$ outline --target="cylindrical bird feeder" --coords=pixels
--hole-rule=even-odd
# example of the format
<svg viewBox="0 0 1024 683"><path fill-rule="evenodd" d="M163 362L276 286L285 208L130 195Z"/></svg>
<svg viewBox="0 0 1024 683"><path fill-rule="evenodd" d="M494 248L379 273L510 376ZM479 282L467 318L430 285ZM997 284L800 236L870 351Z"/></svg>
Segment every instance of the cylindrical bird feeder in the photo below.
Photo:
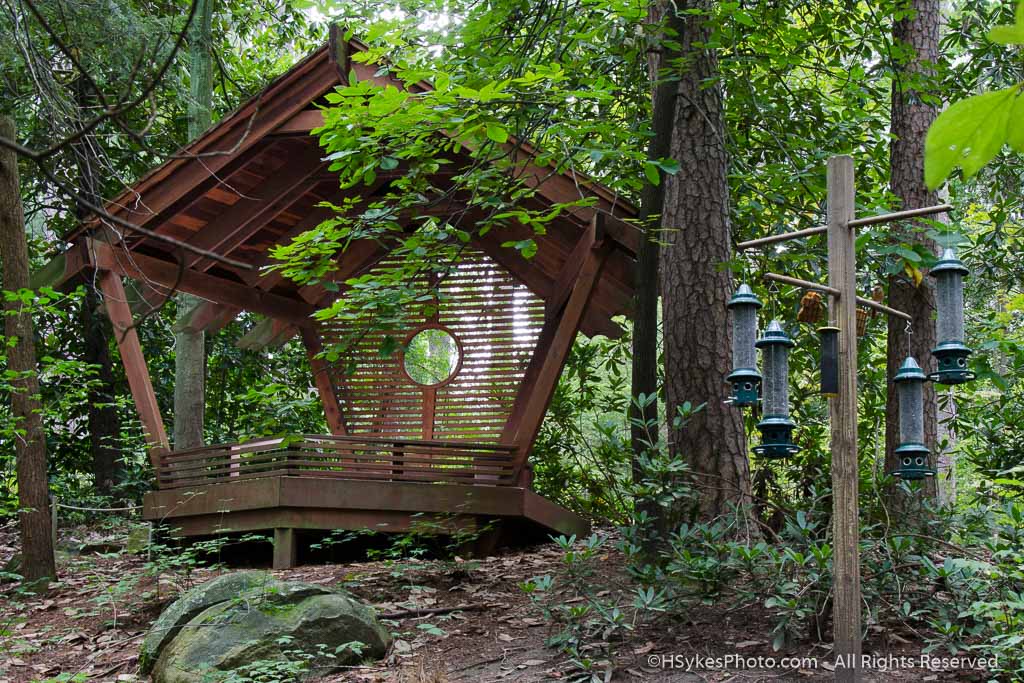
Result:
<svg viewBox="0 0 1024 683"><path fill-rule="evenodd" d="M827 327L818 328L821 345L820 360L820 392L827 397L833 397L838 395L839 388L839 327Z"/></svg>
<svg viewBox="0 0 1024 683"><path fill-rule="evenodd" d="M970 272L957 257L954 249L947 247L938 263L930 270L930 275L936 279L936 304L937 312L936 335L938 344L932 352L938 362L938 370L927 377L940 384L955 385L973 380L976 375L967 369L967 360L972 350L964 345L964 301L963 278Z"/></svg>
<svg viewBox="0 0 1024 683"><path fill-rule="evenodd" d="M935 475L935 471L929 467L929 451L924 442L924 421L923 384L927 378L914 358L908 356L894 378L898 394L899 414L900 444L895 452L900 463L893 474L907 480L916 480Z"/></svg>
<svg viewBox="0 0 1024 683"><path fill-rule="evenodd" d="M752 406L758 403L758 391L762 379L757 369L755 344L757 340L757 310L762 307L762 303L754 294L748 284L741 284L727 305L731 312L733 329L732 342L733 371L728 375L727 380L732 385L732 393L729 402L736 406Z"/></svg>
<svg viewBox="0 0 1024 683"><path fill-rule="evenodd" d="M800 448L792 442L792 432L795 425L789 417L788 366L788 350L795 345L777 320L773 320L766 329L764 335L757 341L756 346L761 349L764 373L763 386L763 418L758 425L762 438L762 444L754 448L754 453L767 458L783 458L798 452Z"/></svg>

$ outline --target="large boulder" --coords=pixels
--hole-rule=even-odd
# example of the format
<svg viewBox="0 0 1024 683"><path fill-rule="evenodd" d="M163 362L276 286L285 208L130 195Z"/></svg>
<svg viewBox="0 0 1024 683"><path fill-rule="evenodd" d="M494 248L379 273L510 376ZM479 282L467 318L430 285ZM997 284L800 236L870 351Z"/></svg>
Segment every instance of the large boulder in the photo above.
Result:
<svg viewBox="0 0 1024 683"><path fill-rule="evenodd" d="M145 640L140 658L142 673L152 672L155 683L195 683L220 680L230 672L255 667L300 665L321 671L351 663L365 657L382 657L390 644L390 635L377 620L372 610L347 593L312 584L280 581L263 572L240 572L222 576L185 594L162 614Z"/></svg>
<svg viewBox="0 0 1024 683"><path fill-rule="evenodd" d="M182 627L208 608L215 605L262 588L277 580L265 572L246 571L225 574L200 585L184 593L161 614L146 636L141 647L139 662L141 673L148 674L166 645L179 633Z"/></svg>

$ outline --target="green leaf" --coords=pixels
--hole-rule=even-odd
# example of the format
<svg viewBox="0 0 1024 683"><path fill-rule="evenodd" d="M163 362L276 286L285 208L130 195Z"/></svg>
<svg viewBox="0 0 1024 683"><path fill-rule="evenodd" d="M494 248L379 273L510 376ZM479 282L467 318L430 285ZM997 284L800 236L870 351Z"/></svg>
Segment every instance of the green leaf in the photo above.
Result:
<svg viewBox="0 0 1024 683"><path fill-rule="evenodd" d="M398 167L399 162L395 157L386 156L381 159L380 166L381 170L392 170Z"/></svg>
<svg viewBox="0 0 1024 683"><path fill-rule="evenodd" d="M988 39L993 42L1006 45L1013 44L1024 44L1024 25L1015 24L1017 25L1000 25L992 28L987 35Z"/></svg>
<svg viewBox="0 0 1024 683"><path fill-rule="evenodd" d="M662 158L654 162L660 170L667 174L674 175L678 173L680 167L677 160L669 158Z"/></svg>
<svg viewBox="0 0 1024 683"><path fill-rule="evenodd" d="M892 250L906 260L915 263L921 262L922 258L918 253L910 249L903 247L896 247Z"/></svg>
<svg viewBox="0 0 1024 683"><path fill-rule="evenodd" d="M1020 153L1024 153L1024 88L1015 97L1013 105L1007 126L1007 142L1014 150ZM1024 1L1021 6L1024 7Z"/></svg>
<svg viewBox="0 0 1024 683"><path fill-rule="evenodd" d="M987 37L992 42L1009 45L1010 44L1024 44L1024 0L1019 0L1015 14L1015 23L1012 25L999 25L990 30Z"/></svg>
<svg viewBox="0 0 1024 683"><path fill-rule="evenodd" d="M488 138L493 141L500 144L507 142L509 136L507 130L499 124L491 123L486 126L486 133Z"/></svg>
<svg viewBox="0 0 1024 683"><path fill-rule="evenodd" d="M652 185L657 186L660 184L660 175L658 171L658 166L654 163L649 161L644 164L644 173L646 178Z"/></svg>
<svg viewBox="0 0 1024 683"><path fill-rule="evenodd" d="M965 177L972 177L996 154L1007 139L1007 125L1019 85L997 91L970 97L954 104L941 114L928 130L925 146L925 180L930 189L936 189L957 166L963 167Z"/></svg>

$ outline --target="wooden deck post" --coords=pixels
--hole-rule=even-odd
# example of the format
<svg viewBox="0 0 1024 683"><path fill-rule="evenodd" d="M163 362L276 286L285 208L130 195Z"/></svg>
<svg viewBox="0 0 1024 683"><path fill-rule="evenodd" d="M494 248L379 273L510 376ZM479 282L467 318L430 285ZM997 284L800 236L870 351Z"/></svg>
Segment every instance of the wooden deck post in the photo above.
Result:
<svg viewBox="0 0 1024 683"><path fill-rule="evenodd" d="M317 332L313 329L303 327L301 331L302 339L306 349L312 373L325 413L326 420L332 435L339 436L346 435L347 433L342 410L336 394L335 388L324 360L316 356L322 351L322 343Z"/></svg>
<svg viewBox="0 0 1024 683"><path fill-rule="evenodd" d="M511 441L517 445L515 460L516 473L522 486L526 460L540 427L568 355L605 262L611 250L611 241L599 238L588 250L563 308L551 311L540 336L533 360L526 373L502 441ZM603 231L598 227L596 232L603 237Z"/></svg>
<svg viewBox="0 0 1024 683"><path fill-rule="evenodd" d="M839 379L838 394L830 400L834 539L834 633L835 681L860 681L861 633L861 591L860 584L857 425L857 366L855 230L850 225L855 209L854 165L851 156L837 156L829 159L827 171L828 203L828 247L829 285L840 292L838 298L833 296L830 306L831 325L839 328Z"/></svg>
<svg viewBox="0 0 1024 683"><path fill-rule="evenodd" d="M115 337L130 388L145 434L150 460L155 470L159 468L159 458L162 452L169 450L169 443L146 363L120 276L110 271L98 271L98 283L104 298L104 304L114 329Z"/></svg>
<svg viewBox="0 0 1024 683"><path fill-rule="evenodd" d="M297 558L297 548L295 536L295 530L291 528L274 528L273 570L277 570L293 568L296 564Z"/></svg>

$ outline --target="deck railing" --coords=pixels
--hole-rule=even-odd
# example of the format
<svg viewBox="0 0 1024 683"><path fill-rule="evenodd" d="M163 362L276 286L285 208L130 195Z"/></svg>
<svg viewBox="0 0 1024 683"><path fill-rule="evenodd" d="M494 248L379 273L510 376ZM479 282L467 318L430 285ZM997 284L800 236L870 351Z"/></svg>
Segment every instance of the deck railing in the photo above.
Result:
<svg viewBox="0 0 1024 683"><path fill-rule="evenodd" d="M442 442L351 436L303 435L201 447L161 454L157 477L158 488L169 489L230 482L242 479L281 476L329 477L383 481L438 482L486 485L515 485L519 477L514 462L515 446L452 441Z"/></svg>

